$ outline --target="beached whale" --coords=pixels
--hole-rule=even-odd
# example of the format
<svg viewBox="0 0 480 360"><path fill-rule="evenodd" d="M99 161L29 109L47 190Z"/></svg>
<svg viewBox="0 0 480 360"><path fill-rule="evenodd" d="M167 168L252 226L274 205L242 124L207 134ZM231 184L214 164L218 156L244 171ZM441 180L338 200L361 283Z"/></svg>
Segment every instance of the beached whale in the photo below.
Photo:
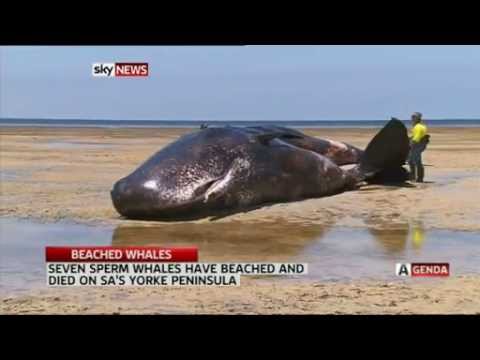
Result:
<svg viewBox="0 0 480 360"><path fill-rule="evenodd" d="M155 154L132 173L114 184L111 194L114 207L122 215L130 219L157 220L184 220L223 215L249 210L267 204L293 201L331 195L354 188L362 181L374 177L383 172L402 168L409 151L409 141L405 125L397 120L391 120L372 140L364 151L350 145L308 136L296 130L273 126L205 128L181 137ZM358 164L350 169L344 170L339 165Z"/></svg>

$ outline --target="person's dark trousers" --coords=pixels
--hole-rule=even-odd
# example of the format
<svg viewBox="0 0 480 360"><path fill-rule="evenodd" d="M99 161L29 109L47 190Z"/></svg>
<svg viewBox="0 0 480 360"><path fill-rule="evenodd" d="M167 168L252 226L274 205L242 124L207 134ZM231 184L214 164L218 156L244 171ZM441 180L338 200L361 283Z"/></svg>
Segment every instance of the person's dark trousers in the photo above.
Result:
<svg viewBox="0 0 480 360"><path fill-rule="evenodd" d="M422 143L412 143L410 151L409 159L410 173L410 179L419 182L423 182L424 178L424 167L422 161L422 157L421 155L425 148L425 145Z"/></svg>

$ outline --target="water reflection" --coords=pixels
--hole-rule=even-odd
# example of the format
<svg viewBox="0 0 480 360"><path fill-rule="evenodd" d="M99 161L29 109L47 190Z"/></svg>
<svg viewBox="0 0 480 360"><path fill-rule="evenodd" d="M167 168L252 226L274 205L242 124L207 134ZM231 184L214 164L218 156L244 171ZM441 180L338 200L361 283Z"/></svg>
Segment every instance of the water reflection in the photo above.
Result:
<svg viewBox="0 0 480 360"><path fill-rule="evenodd" d="M298 223L286 223L282 220L262 223L231 222L225 223L212 222L204 223L177 223L157 225L121 225L114 229L112 236L112 246L198 246L203 261L223 260L234 261L280 261L291 259L307 252L314 247L318 250L318 244L325 238L336 238L337 231L332 226ZM425 245L426 237L425 229L421 220L411 223L397 224L391 228L370 226L364 229L356 231L357 245L364 241L373 241L372 245L364 248L376 251L381 251L393 257L404 254L410 248L419 251ZM353 249L353 243L348 242L350 249Z"/></svg>
<svg viewBox="0 0 480 360"><path fill-rule="evenodd" d="M216 222L202 223L186 223L166 224L159 226L120 226L115 229L112 236L112 246L129 246L133 245L140 246L197 246L199 250L199 255L202 261L214 261L227 260L231 262L236 261L284 261L301 253L308 245L321 239L329 228L323 225L312 225L297 223L274 222L258 223L233 222L223 223Z"/></svg>
<svg viewBox="0 0 480 360"><path fill-rule="evenodd" d="M392 255L403 253L406 250L408 241L409 233L409 229L407 224L407 227L395 229L381 229L369 228L369 232L373 237L377 244L378 244L388 253Z"/></svg>
<svg viewBox="0 0 480 360"><path fill-rule="evenodd" d="M77 141L57 140L53 140L41 145L45 145L52 149L79 149L86 148L84 149L91 148L107 148L117 146L114 144L105 143L97 142L85 142Z"/></svg>
<svg viewBox="0 0 480 360"><path fill-rule="evenodd" d="M263 223L235 222L183 223L122 225L116 228L75 224L64 222L47 224L8 218L0 218L0 294L12 291L25 291L33 287L43 287L45 283L45 246L97 246L102 245L127 246L131 245L176 246L198 246L200 253L200 261L215 262L284 262L305 262L309 264L309 275L300 279L331 280L370 278L378 279L395 278L394 265L398 262L450 262L455 274L478 273L480 257L480 232L425 229L421 221L397 225L371 222L368 228L340 227L299 223L273 219ZM374 230L378 226L385 230Z"/></svg>
<svg viewBox="0 0 480 360"><path fill-rule="evenodd" d="M426 236L426 232L422 222L415 222L411 227L411 241L414 249L420 250L424 245L425 244Z"/></svg>
<svg viewBox="0 0 480 360"><path fill-rule="evenodd" d="M395 255L404 253L409 246L416 250L421 250L425 244L426 238L426 232L422 221L418 221L418 220L410 223L396 224L388 228L384 227L379 228L369 227L368 230L378 245L379 244L389 255Z"/></svg>

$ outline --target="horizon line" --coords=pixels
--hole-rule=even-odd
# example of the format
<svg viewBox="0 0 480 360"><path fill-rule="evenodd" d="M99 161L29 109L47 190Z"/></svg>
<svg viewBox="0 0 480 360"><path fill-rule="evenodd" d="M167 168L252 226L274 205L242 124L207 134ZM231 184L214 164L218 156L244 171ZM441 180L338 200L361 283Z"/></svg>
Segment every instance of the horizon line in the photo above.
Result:
<svg viewBox="0 0 480 360"><path fill-rule="evenodd" d="M16 121L20 120L33 121L90 121L142 121L205 121L216 122L227 121L244 122L267 121L296 122L294 121L312 122L321 121L325 122L346 121L388 121L391 119L370 119L366 118L360 119L296 119L292 120L284 119L255 119L253 120L239 119L182 119L126 119L84 118L39 118L17 117L0 117L0 121L6 121L11 120ZM423 121L476 121L480 120L480 117L467 117L463 118L459 117L452 117L450 118L424 118ZM398 119L402 121L408 121L411 119L407 118L408 119Z"/></svg>

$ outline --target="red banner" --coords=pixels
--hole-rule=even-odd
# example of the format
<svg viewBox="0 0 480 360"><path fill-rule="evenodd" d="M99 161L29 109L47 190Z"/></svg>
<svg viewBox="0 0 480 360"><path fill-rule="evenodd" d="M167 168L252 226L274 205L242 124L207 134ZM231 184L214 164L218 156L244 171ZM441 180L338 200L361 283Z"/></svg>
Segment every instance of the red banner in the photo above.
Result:
<svg viewBox="0 0 480 360"><path fill-rule="evenodd" d="M111 247L107 246L101 247L96 246L94 247L46 247L46 261L49 262L198 262L198 249L193 247L177 248L155 247Z"/></svg>
<svg viewBox="0 0 480 360"><path fill-rule="evenodd" d="M450 267L448 263L411 263L411 277L448 277L450 274Z"/></svg>

